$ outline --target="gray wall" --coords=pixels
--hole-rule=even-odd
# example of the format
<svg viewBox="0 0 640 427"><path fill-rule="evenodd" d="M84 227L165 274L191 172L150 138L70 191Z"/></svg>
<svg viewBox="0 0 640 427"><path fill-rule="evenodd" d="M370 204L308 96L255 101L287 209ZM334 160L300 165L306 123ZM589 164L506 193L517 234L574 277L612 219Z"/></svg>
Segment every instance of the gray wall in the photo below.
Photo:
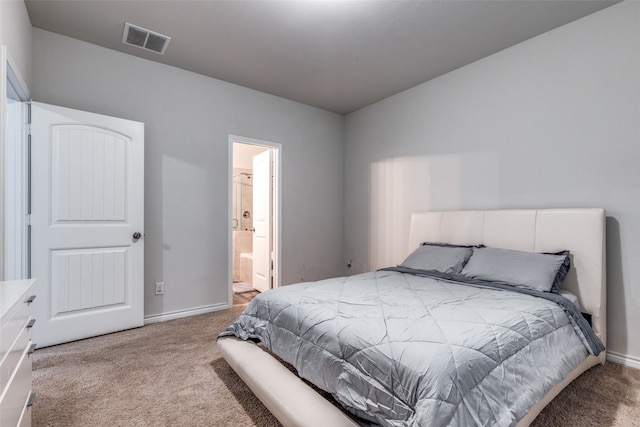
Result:
<svg viewBox="0 0 640 427"><path fill-rule="evenodd" d="M5 44L8 48L9 53L16 66L21 77L29 89L31 88L32 66L32 52L31 25L24 0L0 0L0 44Z"/></svg>
<svg viewBox="0 0 640 427"><path fill-rule="evenodd" d="M572 207L603 207L607 209L608 293L608 335L610 351L640 359L640 336L635 329L640 323L640 127L640 2L624 2L508 49L346 116L345 138L345 255L354 259L355 271L401 262L407 251L408 217L413 210Z"/></svg>
<svg viewBox="0 0 640 427"><path fill-rule="evenodd" d="M34 28L33 33L34 83L32 88L33 100L145 122L145 315L149 316L226 303L230 279L228 275L228 197L230 172L228 165L228 134L262 139L282 144L282 282L288 284L301 280L314 280L337 275L343 271L343 208L342 204L344 120L342 116L182 70L149 61ZM165 296L154 296L154 282L165 280Z"/></svg>

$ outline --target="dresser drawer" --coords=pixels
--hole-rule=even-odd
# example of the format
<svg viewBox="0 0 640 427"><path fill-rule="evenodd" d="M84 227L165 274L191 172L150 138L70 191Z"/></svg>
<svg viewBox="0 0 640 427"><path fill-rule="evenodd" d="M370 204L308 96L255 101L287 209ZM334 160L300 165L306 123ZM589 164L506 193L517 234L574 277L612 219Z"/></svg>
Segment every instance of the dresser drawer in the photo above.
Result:
<svg viewBox="0 0 640 427"><path fill-rule="evenodd" d="M14 337L13 345L5 355L4 359L0 363L0 383L2 386L0 391L0 395L4 390L4 386L8 384L10 379L13 374L30 342L30 329L26 327L26 322L19 331L17 338Z"/></svg>
<svg viewBox="0 0 640 427"><path fill-rule="evenodd" d="M31 427L32 413L31 415L32 409L32 405L27 404L24 408L20 422L19 427ZM31 399L31 394L30 397ZM35 399L35 394L34 397Z"/></svg>
<svg viewBox="0 0 640 427"><path fill-rule="evenodd" d="M18 425L22 418L23 422L27 422L24 418L25 415L30 415L30 413L25 413L25 408L27 404L32 385L31 372L32 365L31 356L26 349L21 358L14 376L11 378L0 403L0 426L5 426L9 427Z"/></svg>
<svg viewBox="0 0 640 427"><path fill-rule="evenodd" d="M18 303L13 307L10 313L8 313L6 322L0 326L0 363L4 360L7 354L11 349L14 343L29 319L31 310L30 303L26 302L26 297L25 300Z"/></svg>

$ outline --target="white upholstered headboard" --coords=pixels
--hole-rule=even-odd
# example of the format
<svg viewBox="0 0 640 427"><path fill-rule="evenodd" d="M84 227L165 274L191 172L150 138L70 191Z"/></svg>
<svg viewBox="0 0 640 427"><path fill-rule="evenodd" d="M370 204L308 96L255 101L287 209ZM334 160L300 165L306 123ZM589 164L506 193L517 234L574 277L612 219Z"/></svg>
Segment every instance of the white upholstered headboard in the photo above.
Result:
<svg viewBox="0 0 640 427"><path fill-rule="evenodd" d="M409 242L409 252L413 251L422 242L426 241L465 245L483 244L488 247L502 248L533 252L555 252L568 249L572 255L572 266L563 286L578 296L582 311L591 315L593 330L606 346L606 263L605 240L605 209L526 209L521 210L453 211L434 211L413 213L411 219Z"/></svg>

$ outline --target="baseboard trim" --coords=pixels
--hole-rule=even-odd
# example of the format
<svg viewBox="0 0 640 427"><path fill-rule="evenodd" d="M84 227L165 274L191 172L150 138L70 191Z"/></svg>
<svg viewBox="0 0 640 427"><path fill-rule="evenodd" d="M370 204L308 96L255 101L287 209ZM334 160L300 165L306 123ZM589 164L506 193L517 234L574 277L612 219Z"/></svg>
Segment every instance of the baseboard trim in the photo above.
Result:
<svg viewBox="0 0 640 427"><path fill-rule="evenodd" d="M190 309L165 313L156 315L144 316L144 325L162 322L197 315L228 309L229 305L226 303L220 303L222 304L217 304Z"/></svg>
<svg viewBox="0 0 640 427"><path fill-rule="evenodd" d="M630 356L617 353L611 351L607 351L607 360L612 362L621 364L640 370L640 359Z"/></svg>

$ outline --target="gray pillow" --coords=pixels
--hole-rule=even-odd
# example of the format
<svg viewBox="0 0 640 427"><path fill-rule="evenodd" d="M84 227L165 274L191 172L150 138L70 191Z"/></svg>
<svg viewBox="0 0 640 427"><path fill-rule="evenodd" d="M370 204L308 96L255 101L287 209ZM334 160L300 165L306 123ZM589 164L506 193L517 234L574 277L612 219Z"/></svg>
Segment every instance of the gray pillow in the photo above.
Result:
<svg viewBox="0 0 640 427"><path fill-rule="evenodd" d="M557 255L561 255L565 257L564 261L557 274L554 280L552 287L552 292L558 292L564 281L570 269L571 265L571 261L570 252L567 250L559 252L553 253L546 253L544 254Z"/></svg>
<svg viewBox="0 0 640 427"><path fill-rule="evenodd" d="M501 282L524 288L540 291L549 292L552 288L557 276L569 255L568 251L556 254L533 253L487 247L474 249L473 254L463 269L461 274L468 277L484 280Z"/></svg>
<svg viewBox="0 0 640 427"><path fill-rule="evenodd" d="M438 244L424 243L408 256L400 266L414 269L425 270L433 270L444 273L448 273L459 274L472 254L472 248Z"/></svg>

